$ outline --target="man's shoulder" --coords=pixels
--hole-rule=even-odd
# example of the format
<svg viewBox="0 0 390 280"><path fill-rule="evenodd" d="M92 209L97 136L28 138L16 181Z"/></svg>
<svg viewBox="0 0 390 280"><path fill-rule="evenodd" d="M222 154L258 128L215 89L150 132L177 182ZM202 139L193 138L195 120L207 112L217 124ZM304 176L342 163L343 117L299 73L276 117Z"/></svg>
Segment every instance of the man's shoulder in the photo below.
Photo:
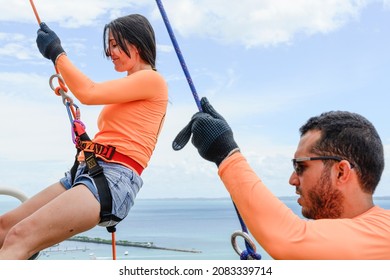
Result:
<svg viewBox="0 0 390 280"><path fill-rule="evenodd" d="M384 219L388 219L389 221L389 228L390 226L390 209L386 209L376 205L373 207L368 211L362 215L360 216L363 217L370 218Z"/></svg>

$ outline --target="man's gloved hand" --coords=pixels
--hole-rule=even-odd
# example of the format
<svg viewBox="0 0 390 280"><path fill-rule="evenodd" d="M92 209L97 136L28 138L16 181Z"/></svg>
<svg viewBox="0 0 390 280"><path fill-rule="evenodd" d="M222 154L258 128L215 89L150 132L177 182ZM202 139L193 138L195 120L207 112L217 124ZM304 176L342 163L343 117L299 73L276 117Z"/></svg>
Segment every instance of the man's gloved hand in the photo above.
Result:
<svg viewBox="0 0 390 280"><path fill-rule="evenodd" d="M239 148L233 137L233 133L230 127L223 117L218 113L215 110L205 97L201 99L201 106L203 111L194 114L189 124L181 130L174 140L172 146L174 150L181 150L188 142L193 133L192 141L193 145L197 148L200 155L207 160L215 162L217 166L234 150Z"/></svg>
<svg viewBox="0 0 390 280"><path fill-rule="evenodd" d="M38 29L37 34L37 38L36 40L38 48L40 52L45 58L53 60L52 61L54 65L55 63L57 58L60 54L65 53L64 49L62 48L60 39L59 38L56 33L49 28L46 24L42 22L40 25L40 29Z"/></svg>

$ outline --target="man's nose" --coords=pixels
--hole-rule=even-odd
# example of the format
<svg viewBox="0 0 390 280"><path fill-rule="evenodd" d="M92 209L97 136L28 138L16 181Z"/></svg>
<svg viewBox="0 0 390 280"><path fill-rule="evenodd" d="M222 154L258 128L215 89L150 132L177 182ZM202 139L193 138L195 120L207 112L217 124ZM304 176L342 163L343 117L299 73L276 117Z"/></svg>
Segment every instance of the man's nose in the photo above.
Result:
<svg viewBox="0 0 390 280"><path fill-rule="evenodd" d="M299 184L299 177L295 171L293 171L291 175L289 180L289 184L293 186L298 186Z"/></svg>

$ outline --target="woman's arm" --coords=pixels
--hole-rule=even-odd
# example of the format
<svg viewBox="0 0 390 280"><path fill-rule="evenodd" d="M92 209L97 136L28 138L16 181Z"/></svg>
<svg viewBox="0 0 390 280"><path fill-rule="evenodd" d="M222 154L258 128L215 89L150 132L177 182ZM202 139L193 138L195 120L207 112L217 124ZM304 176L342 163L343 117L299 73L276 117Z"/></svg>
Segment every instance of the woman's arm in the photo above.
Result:
<svg viewBox="0 0 390 280"><path fill-rule="evenodd" d="M164 79L155 71L151 70L147 70L139 71L126 77L99 83L94 82L79 70L70 60L66 55L61 55L57 60L56 65L58 69L70 90L81 103L89 105L98 105L124 103L137 100L150 99L156 95L156 89L162 88L166 87Z"/></svg>

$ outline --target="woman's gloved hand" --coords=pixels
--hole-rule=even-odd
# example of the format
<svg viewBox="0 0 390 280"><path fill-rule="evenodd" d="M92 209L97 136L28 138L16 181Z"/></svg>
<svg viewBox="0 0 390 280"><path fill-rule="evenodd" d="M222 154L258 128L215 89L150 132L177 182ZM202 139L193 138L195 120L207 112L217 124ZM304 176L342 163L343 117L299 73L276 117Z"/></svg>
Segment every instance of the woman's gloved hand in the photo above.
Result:
<svg viewBox="0 0 390 280"><path fill-rule="evenodd" d="M43 21L40 25L40 29L38 29L37 34L37 38L36 40L38 48L40 52L45 58L53 60L52 61L54 65L55 63L57 58L60 54L65 53L64 49L62 48L60 39L59 38L56 33L49 28Z"/></svg>

